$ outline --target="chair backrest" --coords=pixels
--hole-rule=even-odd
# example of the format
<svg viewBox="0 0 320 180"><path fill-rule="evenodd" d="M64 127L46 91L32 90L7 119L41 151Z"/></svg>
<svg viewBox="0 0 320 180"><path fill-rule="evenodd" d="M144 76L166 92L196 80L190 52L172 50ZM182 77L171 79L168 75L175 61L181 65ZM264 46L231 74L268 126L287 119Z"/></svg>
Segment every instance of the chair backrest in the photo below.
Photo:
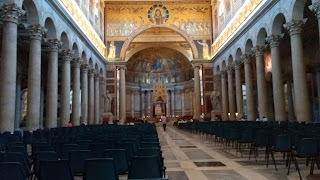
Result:
<svg viewBox="0 0 320 180"><path fill-rule="evenodd" d="M21 164L23 168L24 174L29 175L30 173L30 169L27 162L26 161L25 157L22 153L18 152L7 152L9 153L4 153L3 156L3 162L17 162Z"/></svg>
<svg viewBox="0 0 320 180"><path fill-rule="evenodd" d="M73 150L78 150L78 144L65 144L63 145L62 154L62 159L68 159L69 157L69 152Z"/></svg>
<svg viewBox="0 0 320 180"><path fill-rule="evenodd" d="M149 142L141 142L141 143L140 147L143 148L160 148L160 147L159 143Z"/></svg>
<svg viewBox="0 0 320 180"><path fill-rule="evenodd" d="M258 130L256 134L255 141L255 145L258 146L268 146L269 144L269 137L267 131L262 130Z"/></svg>
<svg viewBox="0 0 320 180"><path fill-rule="evenodd" d="M68 160L47 160L43 161L40 161L39 172L39 179L42 180L72 180L74 179Z"/></svg>
<svg viewBox="0 0 320 180"><path fill-rule="evenodd" d="M300 143L297 150L297 156L300 157L313 157L317 155L317 140L312 138L303 138L300 142Z"/></svg>
<svg viewBox="0 0 320 180"><path fill-rule="evenodd" d="M20 163L16 162L0 162L0 179L3 180L26 180L26 174L24 172L23 167Z"/></svg>
<svg viewBox="0 0 320 180"><path fill-rule="evenodd" d="M274 150L280 152L290 152L291 150L292 145L291 143L291 139L290 135L282 134L281 135L277 135L275 138L275 143Z"/></svg>
<svg viewBox="0 0 320 180"><path fill-rule="evenodd" d="M83 180L107 180L105 179L112 180L118 180L118 178L115 167L113 159L103 158L97 158L93 159L87 159L85 162L85 170L83 178Z"/></svg>
<svg viewBox="0 0 320 180"><path fill-rule="evenodd" d="M126 173L128 170L128 162L129 164L127 157L126 150L124 149L108 149L104 151L104 158L113 158L115 163L116 170L118 175Z"/></svg>
<svg viewBox="0 0 320 180"><path fill-rule="evenodd" d="M70 166L74 175L82 175L84 172L84 168L85 160L88 159L93 158L94 156L91 152L90 150L73 150L69 152L69 160Z"/></svg>
<svg viewBox="0 0 320 180"><path fill-rule="evenodd" d="M129 168L128 179L142 179L161 178L162 176L162 169L159 161L160 161L158 156L134 156L133 158L132 156L132 161L130 166Z"/></svg>
<svg viewBox="0 0 320 180"><path fill-rule="evenodd" d="M58 160L58 156L56 152L52 151L40 151L42 152L37 152L35 156L34 167L35 172L38 176L39 170L40 161L47 160Z"/></svg>

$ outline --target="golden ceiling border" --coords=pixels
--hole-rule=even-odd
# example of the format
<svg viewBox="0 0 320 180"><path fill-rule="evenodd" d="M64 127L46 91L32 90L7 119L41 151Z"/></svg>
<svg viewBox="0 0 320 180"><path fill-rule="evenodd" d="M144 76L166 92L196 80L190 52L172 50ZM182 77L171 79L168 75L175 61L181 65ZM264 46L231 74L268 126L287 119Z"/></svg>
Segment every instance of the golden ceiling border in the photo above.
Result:
<svg viewBox="0 0 320 180"><path fill-rule="evenodd" d="M58 1L69 13L73 19L74 21L98 50L105 59L106 59L106 47L103 41L102 41L97 33L92 26L83 12L76 2L77 1L71 0L58 0Z"/></svg>
<svg viewBox="0 0 320 180"><path fill-rule="evenodd" d="M222 46L223 45L227 42L228 38L234 33L236 32L236 31L240 26L246 19L259 5L263 0L248 0L249 2L242 8L240 8L236 15L232 18L231 22L226 26L222 32L213 43L211 46L212 58L214 57L214 56Z"/></svg>

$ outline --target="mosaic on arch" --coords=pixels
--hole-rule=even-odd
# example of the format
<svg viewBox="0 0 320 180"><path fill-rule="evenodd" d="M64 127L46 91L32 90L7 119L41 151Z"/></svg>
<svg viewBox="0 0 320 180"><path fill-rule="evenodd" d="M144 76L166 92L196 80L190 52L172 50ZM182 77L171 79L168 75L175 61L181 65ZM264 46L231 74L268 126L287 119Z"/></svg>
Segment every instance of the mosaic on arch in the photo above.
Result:
<svg viewBox="0 0 320 180"><path fill-rule="evenodd" d="M118 53L122 49L122 44L119 42L124 42L129 35L142 26L158 25L161 26L174 26L182 31L193 39L200 53L204 59L208 59L210 54L211 36L211 23L210 4L192 4L188 3L184 4L178 3L150 3L125 5L121 4L106 4L106 41L108 59L115 59L119 58ZM148 31L149 34L153 32Z"/></svg>

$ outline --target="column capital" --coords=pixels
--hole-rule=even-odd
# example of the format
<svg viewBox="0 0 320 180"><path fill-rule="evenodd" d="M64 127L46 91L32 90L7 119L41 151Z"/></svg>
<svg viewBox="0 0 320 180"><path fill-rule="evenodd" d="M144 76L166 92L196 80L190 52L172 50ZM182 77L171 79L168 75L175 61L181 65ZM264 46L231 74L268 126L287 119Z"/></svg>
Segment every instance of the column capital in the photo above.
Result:
<svg viewBox="0 0 320 180"><path fill-rule="evenodd" d="M241 68L242 62L241 60L235 60L233 63L233 65L235 70L239 70Z"/></svg>
<svg viewBox="0 0 320 180"><path fill-rule="evenodd" d="M64 49L62 50L61 50L60 54L62 58L63 61L71 61L71 57L73 56L74 52L73 50L68 49Z"/></svg>
<svg viewBox="0 0 320 180"><path fill-rule="evenodd" d="M216 74L213 79L214 82L219 81L221 79L221 75L220 74Z"/></svg>
<svg viewBox="0 0 320 180"><path fill-rule="evenodd" d="M313 2L311 6L310 4L308 7L312 12L314 12L318 19L320 19L320 1L316 1L318 2Z"/></svg>
<svg viewBox="0 0 320 180"><path fill-rule="evenodd" d="M45 39L45 43L47 47L47 48L49 51L53 51L58 52L58 51L62 44L62 42L57 39Z"/></svg>
<svg viewBox="0 0 320 180"><path fill-rule="evenodd" d="M303 25L306 23L307 19L306 17L305 19L301 20L296 20L292 19L291 21L284 24L283 27L289 31L290 35L291 36L297 34L301 34L303 31Z"/></svg>
<svg viewBox="0 0 320 180"><path fill-rule="evenodd" d="M251 49L253 52L255 56L263 56L266 48L264 45L257 45Z"/></svg>
<svg viewBox="0 0 320 180"><path fill-rule="evenodd" d="M90 78L94 78L95 74L95 73L94 69L88 69L88 74Z"/></svg>
<svg viewBox="0 0 320 180"><path fill-rule="evenodd" d="M274 47L278 47L280 45L281 41L284 36L284 34L276 35L273 34L265 38L266 40L266 41L270 43L270 47L272 48Z"/></svg>
<svg viewBox="0 0 320 180"><path fill-rule="evenodd" d="M36 25L30 25L28 28L28 32L30 36L30 39L33 40L42 40L42 37L47 30L47 29L43 27L39 24L34 24Z"/></svg>
<svg viewBox="0 0 320 180"><path fill-rule="evenodd" d="M0 7L0 16L4 22L12 22L18 24L19 17L24 15L27 12L21 9L23 8L18 7L15 3L11 3L9 4L5 4Z"/></svg>
<svg viewBox="0 0 320 180"><path fill-rule="evenodd" d="M124 65L119 65L121 66L117 66L119 70L122 69L127 70L127 67Z"/></svg>
<svg viewBox="0 0 320 180"><path fill-rule="evenodd" d="M234 69L235 68L231 65L227 67L226 68L227 74L230 74L228 73L232 74Z"/></svg>
<svg viewBox="0 0 320 180"><path fill-rule="evenodd" d="M105 78L102 76L100 76L99 79L100 84L104 84L105 82Z"/></svg>
<svg viewBox="0 0 320 180"><path fill-rule="evenodd" d="M199 68L200 69L202 65L202 64L197 63L193 63L192 66L193 70L195 68Z"/></svg>
<svg viewBox="0 0 320 180"><path fill-rule="evenodd" d="M81 64L81 72L83 73L87 73L90 66L87 64Z"/></svg>
<svg viewBox="0 0 320 180"><path fill-rule="evenodd" d="M221 70L219 76L220 74L220 79L226 78L227 74L227 71L225 70Z"/></svg>
<svg viewBox="0 0 320 180"><path fill-rule="evenodd" d="M95 82L96 81L100 81L100 74L95 72L94 75Z"/></svg>
<svg viewBox="0 0 320 180"><path fill-rule="evenodd" d="M80 68L82 66L82 62L83 62L81 58L79 57L75 58L74 59L73 57L72 62L73 67L78 68Z"/></svg>
<svg viewBox="0 0 320 180"><path fill-rule="evenodd" d="M250 54L244 54L240 56L240 57L244 64L251 64L252 60L252 55Z"/></svg>

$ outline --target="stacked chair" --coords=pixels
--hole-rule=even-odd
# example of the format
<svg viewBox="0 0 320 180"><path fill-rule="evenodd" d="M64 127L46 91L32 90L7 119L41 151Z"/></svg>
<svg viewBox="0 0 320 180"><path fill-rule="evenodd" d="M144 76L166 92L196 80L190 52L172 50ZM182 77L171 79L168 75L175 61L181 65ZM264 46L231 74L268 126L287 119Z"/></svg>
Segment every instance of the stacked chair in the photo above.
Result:
<svg viewBox="0 0 320 180"><path fill-rule="evenodd" d="M49 180L53 179L66 180L73 180L75 176L82 176L86 180L100 180L104 179L117 180L119 175L128 174L129 179L160 179L165 177L165 167L163 161L162 153L155 124L141 123L133 126L111 125L95 125L66 127L38 130L31 132L24 132L23 137L19 131L12 134L8 132L0 134L0 180L20 180L30 179Z"/></svg>
<svg viewBox="0 0 320 180"><path fill-rule="evenodd" d="M259 150L263 149L265 153L263 154L266 160L266 164L268 167L270 154L276 170L277 170L276 160L274 156L275 152L283 153L283 159L286 159L286 165L288 168L288 173L289 175L291 162L293 162L299 174L300 180L301 178L300 171L297 158L304 158L307 166L310 161L310 174L313 174L315 164L319 169L320 165L320 123L304 123L281 121L283 122L270 121L266 122L246 121L211 121L209 122L190 122L177 124L178 128L184 130L201 135L202 139L211 142L219 143L224 149L230 149L234 148L236 152L240 151L242 156L243 149L249 149L249 160L252 154L254 155L256 161L259 154Z"/></svg>

